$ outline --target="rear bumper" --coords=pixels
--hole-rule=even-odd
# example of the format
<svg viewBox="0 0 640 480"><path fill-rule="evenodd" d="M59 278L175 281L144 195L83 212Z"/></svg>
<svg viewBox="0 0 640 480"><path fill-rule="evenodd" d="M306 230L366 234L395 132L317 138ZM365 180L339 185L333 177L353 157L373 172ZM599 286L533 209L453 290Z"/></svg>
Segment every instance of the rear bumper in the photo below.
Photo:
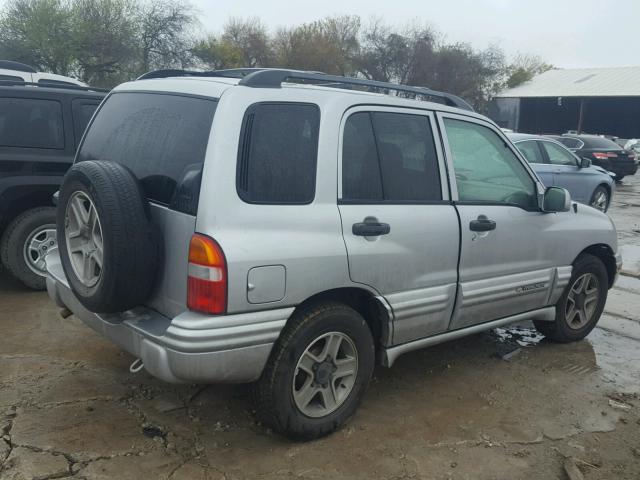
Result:
<svg viewBox="0 0 640 480"><path fill-rule="evenodd" d="M87 325L142 361L146 370L156 377L171 383L244 383L253 381L259 378L270 354L273 345L294 308L290 308L223 316L209 316L187 311L172 319L167 318L151 309L140 307L118 314L98 315L87 310L77 299L69 287L57 254L50 254L47 258L47 289L50 297L61 307L66 307Z"/></svg>
<svg viewBox="0 0 640 480"><path fill-rule="evenodd" d="M609 170L615 173L618 177L623 176L634 175L638 169L638 165L634 162L628 162L620 163L616 164L616 162L611 162L611 166Z"/></svg>

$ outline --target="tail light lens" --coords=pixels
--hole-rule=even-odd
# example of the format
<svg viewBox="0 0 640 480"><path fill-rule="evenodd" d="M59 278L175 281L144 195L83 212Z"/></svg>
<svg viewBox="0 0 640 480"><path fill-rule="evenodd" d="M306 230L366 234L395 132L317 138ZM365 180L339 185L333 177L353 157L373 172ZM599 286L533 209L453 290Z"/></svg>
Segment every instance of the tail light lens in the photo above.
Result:
<svg viewBox="0 0 640 480"><path fill-rule="evenodd" d="M601 160L604 160L610 158L617 158L618 154L611 152L593 152L592 154L594 158Z"/></svg>
<svg viewBox="0 0 640 480"><path fill-rule="evenodd" d="M211 238L200 234L194 234L191 239L189 250L187 305L190 310L211 314L222 314L226 312L227 304L227 266L224 254L218 243Z"/></svg>
<svg viewBox="0 0 640 480"><path fill-rule="evenodd" d="M636 158L636 153L633 151L629 151L628 154L628 158L632 160L635 160Z"/></svg>

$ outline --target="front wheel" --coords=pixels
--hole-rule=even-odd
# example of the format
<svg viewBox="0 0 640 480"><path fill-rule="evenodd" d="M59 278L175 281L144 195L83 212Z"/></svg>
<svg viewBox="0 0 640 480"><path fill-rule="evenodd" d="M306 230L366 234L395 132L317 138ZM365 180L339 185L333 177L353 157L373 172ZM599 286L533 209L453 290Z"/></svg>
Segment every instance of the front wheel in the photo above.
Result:
<svg viewBox="0 0 640 480"><path fill-rule="evenodd" d="M587 336L596 325L604 309L608 292L608 276L605 266L599 258L589 254L583 254L575 261L570 282L556 306L556 318L555 322L539 321L534 321L535 328L551 340L564 343L580 340Z"/></svg>
<svg viewBox="0 0 640 480"><path fill-rule="evenodd" d="M610 201L610 197L609 190L605 187L601 185L596 188L591 198L590 206L599 210L605 213L608 209Z"/></svg>
<svg viewBox="0 0 640 480"><path fill-rule="evenodd" d="M265 425L290 438L309 440L329 434L346 422L354 413L361 401L370 380L374 367L375 349L371 331L362 316L348 306L339 303L327 302L296 313L282 333L272 352L261 378L254 387L254 402L258 417Z"/></svg>

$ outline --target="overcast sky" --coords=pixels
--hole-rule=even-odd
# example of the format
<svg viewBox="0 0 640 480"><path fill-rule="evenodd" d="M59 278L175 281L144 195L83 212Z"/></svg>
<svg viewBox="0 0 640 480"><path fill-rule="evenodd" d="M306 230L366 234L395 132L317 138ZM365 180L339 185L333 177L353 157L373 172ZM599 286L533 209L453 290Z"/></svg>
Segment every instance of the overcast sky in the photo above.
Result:
<svg viewBox="0 0 640 480"><path fill-rule="evenodd" d="M257 16L271 29L312 21L330 15L357 14L364 18L379 17L390 23L400 25L413 21L428 23L447 36L447 40L467 42L478 48L484 48L491 44L500 45L508 55L519 52L536 54L558 67L596 67L640 65L640 0L383 0L318 0L311 2L300 0L192 0L201 13L200 20L205 30L219 32L228 18Z"/></svg>

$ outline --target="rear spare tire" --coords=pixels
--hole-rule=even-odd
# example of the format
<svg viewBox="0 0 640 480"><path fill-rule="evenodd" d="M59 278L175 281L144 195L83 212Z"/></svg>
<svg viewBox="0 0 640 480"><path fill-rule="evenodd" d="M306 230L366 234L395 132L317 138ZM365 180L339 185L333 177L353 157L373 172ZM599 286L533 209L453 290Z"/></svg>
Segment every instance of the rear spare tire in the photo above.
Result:
<svg viewBox="0 0 640 480"><path fill-rule="evenodd" d="M67 172L60 190L57 214L57 237L62 265L70 287L78 299L88 310L98 313L113 313L130 309L144 302L150 295L155 279L159 258L159 238L151 224L149 206L135 177L121 164L103 161L86 161L77 163Z"/></svg>

